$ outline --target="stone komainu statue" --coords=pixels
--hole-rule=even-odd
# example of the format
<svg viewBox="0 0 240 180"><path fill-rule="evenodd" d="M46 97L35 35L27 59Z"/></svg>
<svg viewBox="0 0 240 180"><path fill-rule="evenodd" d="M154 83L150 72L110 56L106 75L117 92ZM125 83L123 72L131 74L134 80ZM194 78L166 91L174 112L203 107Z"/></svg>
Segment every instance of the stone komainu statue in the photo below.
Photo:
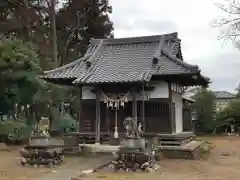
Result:
<svg viewBox="0 0 240 180"><path fill-rule="evenodd" d="M126 137L129 138L140 138L140 137L142 134L143 133L141 127L141 123L138 123L136 119L135 121L135 119L131 117L127 117L124 121L123 123L125 127L126 131Z"/></svg>
<svg viewBox="0 0 240 180"><path fill-rule="evenodd" d="M49 131L49 127L50 121L49 123L49 118L44 117L43 116L39 122L38 127L39 128L37 128L40 134L44 136L49 136L48 129Z"/></svg>

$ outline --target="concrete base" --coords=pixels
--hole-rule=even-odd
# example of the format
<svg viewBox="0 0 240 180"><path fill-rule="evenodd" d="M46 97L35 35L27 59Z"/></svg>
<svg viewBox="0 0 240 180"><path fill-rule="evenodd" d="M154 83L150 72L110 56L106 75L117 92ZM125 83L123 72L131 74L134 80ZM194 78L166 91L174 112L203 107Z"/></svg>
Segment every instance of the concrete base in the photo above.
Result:
<svg viewBox="0 0 240 180"><path fill-rule="evenodd" d="M82 153L86 155L86 154L97 153L101 153L110 154L118 152L120 148L120 146L109 145L99 144L79 144L80 150L81 148Z"/></svg>
<svg viewBox="0 0 240 180"><path fill-rule="evenodd" d="M180 146L159 146L157 147L161 150L170 150L168 149L174 150L172 149L177 150L194 150L199 147L202 143L205 143L201 141L192 141L188 143Z"/></svg>
<svg viewBox="0 0 240 180"><path fill-rule="evenodd" d="M199 159L201 155L200 149L201 145L205 142L199 141L192 141L188 143L180 146L160 146L158 147L160 152L161 152L163 156L170 158L174 158L191 159Z"/></svg>

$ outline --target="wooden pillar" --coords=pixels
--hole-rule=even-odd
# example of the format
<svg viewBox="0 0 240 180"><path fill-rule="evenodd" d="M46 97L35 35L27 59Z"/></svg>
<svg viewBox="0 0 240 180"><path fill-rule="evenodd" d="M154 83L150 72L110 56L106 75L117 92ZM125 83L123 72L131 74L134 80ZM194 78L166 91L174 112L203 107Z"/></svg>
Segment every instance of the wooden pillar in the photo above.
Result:
<svg viewBox="0 0 240 180"><path fill-rule="evenodd" d="M175 133L176 131L176 122L174 117L173 116L173 111L172 92L171 84L172 83L168 82L168 86L169 98L169 120L171 131L171 133Z"/></svg>
<svg viewBox="0 0 240 180"><path fill-rule="evenodd" d="M132 94L132 117L135 119L133 120L137 120L137 106L136 93L135 89L133 89Z"/></svg>
<svg viewBox="0 0 240 180"><path fill-rule="evenodd" d="M96 92L96 126L95 124L96 130L96 137L95 141L96 145L98 143L100 143L100 92L98 89Z"/></svg>
<svg viewBox="0 0 240 180"><path fill-rule="evenodd" d="M146 132L146 128L145 115L145 86L144 88L145 84L143 84L142 89L142 118L143 132Z"/></svg>
<svg viewBox="0 0 240 180"><path fill-rule="evenodd" d="M83 122L82 115L82 86L79 86L79 103L78 118L78 127L75 128L77 128L77 132L81 132L83 129L82 124L83 126L82 120Z"/></svg>
<svg viewBox="0 0 240 180"><path fill-rule="evenodd" d="M119 138L118 129L118 109L116 108L114 108L114 112L115 116L114 121L115 119L115 125L114 138L117 139Z"/></svg>
<svg viewBox="0 0 240 180"><path fill-rule="evenodd" d="M110 121L109 114L109 110L107 106L107 104L105 108L107 109L105 109L106 113L105 111L106 115L106 120L107 132L110 133Z"/></svg>
<svg viewBox="0 0 240 180"><path fill-rule="evenodd" d="M190 127L190 131L193 131L193 126L192 115L193 109L193 105L191 102L189 109L189 115Z"/></svg>

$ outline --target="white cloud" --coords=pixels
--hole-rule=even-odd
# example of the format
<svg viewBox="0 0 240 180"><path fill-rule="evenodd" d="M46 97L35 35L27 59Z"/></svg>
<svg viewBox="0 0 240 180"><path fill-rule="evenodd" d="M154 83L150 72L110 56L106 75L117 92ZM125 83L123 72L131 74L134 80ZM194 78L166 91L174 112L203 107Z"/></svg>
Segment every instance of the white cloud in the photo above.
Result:
<svg viewBox="0 0 240 180"><path fill-rule="evenodd" d="M211 78L212 78L212 88L216 89L233 91L236 87L240 76L238 69L240 66L240 52L235 49L234 48L231 43L223 46L223 42L216 39L220 33L220 28L210 28L210 22L214 19L224 15L214 4L215 2L211 0L130 0L110 0L110 3L113 7L112 19L115 27L115 37L123 37L158 34L177 31L182 41L183 54L185 61L194 64L198 64L205 74Z"/></svg>

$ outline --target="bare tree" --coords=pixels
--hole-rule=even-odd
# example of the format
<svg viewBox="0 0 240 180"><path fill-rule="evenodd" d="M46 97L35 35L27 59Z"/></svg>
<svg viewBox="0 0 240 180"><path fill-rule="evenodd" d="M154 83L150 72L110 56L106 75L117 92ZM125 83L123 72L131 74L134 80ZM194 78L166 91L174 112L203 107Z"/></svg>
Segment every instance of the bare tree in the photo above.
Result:
<svg viewBox="0 0 240 180"><path fill-rule="evenodd" d="M229 40L233 42L237 47L240 47L240 4L239 0L222 0L222 2L220 3L215 3L216 6L224 12L226 13L226 16L215 19L212 23L212 27L220 27L221 29L220 35L219 35L218 39L220 39L224 40L224 42Z"/></svg>

